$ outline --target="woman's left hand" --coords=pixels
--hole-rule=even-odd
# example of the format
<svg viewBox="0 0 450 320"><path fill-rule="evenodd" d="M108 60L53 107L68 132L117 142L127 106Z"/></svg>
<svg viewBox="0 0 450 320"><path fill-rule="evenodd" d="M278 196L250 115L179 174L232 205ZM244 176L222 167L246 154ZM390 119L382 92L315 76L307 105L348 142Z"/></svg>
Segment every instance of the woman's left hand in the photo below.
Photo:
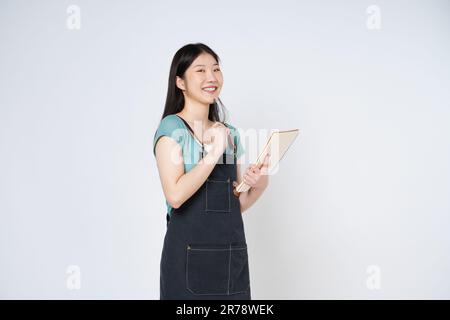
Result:
<svg viewBox="0 0 450 320"><path fill-rule="evenodd" d="M263 165L259 168L256 164L250 164L246 170L243 176L243 180L245 184L246 184L252 188L265 188L268 184L268 168L269 164L270 154L267 154L264 159Z"/></svg>

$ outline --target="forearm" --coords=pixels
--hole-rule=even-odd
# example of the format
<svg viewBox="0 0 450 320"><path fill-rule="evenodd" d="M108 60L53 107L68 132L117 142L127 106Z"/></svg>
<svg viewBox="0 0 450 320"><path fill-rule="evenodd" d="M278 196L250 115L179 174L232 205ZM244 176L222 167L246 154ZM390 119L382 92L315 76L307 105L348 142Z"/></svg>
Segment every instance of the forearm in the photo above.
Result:
<svg viewBox="0 0 450 320"><path fill-rule="evenodd" d="M251 207L260 197L264 192L268 185L268 176L265 177L267 177L266 182L262 184L262 186L258 187L254 187L250 188L247 192L240 193L239 200L241 208L241 213L242 213Z"/></svg>
<svg viewBox="0 0 450 320"><path fill-rule="evenodd" d="M178 180L176 184L177 202L178 206L180 206L188 199L201 187L208 177L213 170L217 162L220 157L221 156L214 152L209 152L206 156L201 159L190 171L182 175Z"/></svg>

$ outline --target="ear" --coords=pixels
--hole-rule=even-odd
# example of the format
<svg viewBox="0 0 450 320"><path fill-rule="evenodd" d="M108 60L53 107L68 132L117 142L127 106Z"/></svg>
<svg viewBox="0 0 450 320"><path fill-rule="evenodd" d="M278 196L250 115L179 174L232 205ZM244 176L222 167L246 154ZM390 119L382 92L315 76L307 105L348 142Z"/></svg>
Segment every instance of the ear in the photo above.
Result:
<svg viewBox="0 0 450 320"><path fill-rule="evenodd" d="M185 87L185 83L184 81L181 77L177 76L176 77L176 85L179 89L183 91L187 89Z"/></svg>

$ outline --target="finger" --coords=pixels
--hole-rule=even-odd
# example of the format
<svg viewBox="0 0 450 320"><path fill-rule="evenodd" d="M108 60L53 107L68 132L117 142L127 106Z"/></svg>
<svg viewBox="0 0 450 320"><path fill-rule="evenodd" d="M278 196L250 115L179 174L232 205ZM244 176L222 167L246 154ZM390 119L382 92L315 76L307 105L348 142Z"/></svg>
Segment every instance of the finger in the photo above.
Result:
<svg viewBox="0 0 450 320"><path fill-rule="evenodd" d="M244 177L246 179L249 181L255 183L253 182L257 182L256 181L255 177L252 176L248 174L245 174Z"/></svg>
<svg viewBox="0 0 450 320"><path fill-rule="evenodd" d="M215 122L212 127L220 127L227 128L223 123L219 122Z"/></svg>
<svg viewBox="0 0 450 320"><path fill-rule="evenodd" d="M251 171L247 173L249 174L248 175L253 178L258 178L260 174L258 171L258 173Z"/></svg>
<svg viewBox="0 0 450 320"><path fill-rule="evenodd" d="M270 158L266 158L263 163L262 166L263 167L268 167L270 163Z"/></svg>
<svg viewBox="0 0 450 320"><path fill-rule="evenodd" d="M263 166L261 169L261 173L259 174L264 175L268 175L268 166Z"/></svg>
<svg viewBox="0 0 450 320"><path fill-rule="evenodd" d="M250 165L247 170L246 172L258 173L256 172L259 171L259 169L257 165L255 163L254 165Z"/></svg>
<svg viewBox="0 0 450 320"><path fill-rule="evenodd" d="M266 156L266 157L263 163L260 168L261 172L262 175L266 175L268 171L268 169L270 162L269 157Z"/></svg>
<svg viewBox="0 0 450 320"><path fill-rule="evenodd" d="M265 157L263 162L260 167L262 169L264 167L268 167L268 166L270 162L270 156L268 153Z"/></svg>
<svg viewBox="0 0 450 320"><path fill-rule="evenodd" d="M251 171L250 171L246 173L247 175L248 176L253 179L257 179L259 175Z"/></svg>
<svg viewBox="0 0 450 320"><path fill-rule="evenodd" d="M259 169L262 169L263 167L268 165L268 161L267 158L264 158L264 161L259 165Z"/></svg>
<svg viewBox="0 0 450 320"><path fill-rule="evenodd" d="M249 178L244 178L244 182L248 185L252 186L253 185L256 183L253 179Z"/></svg>
<svg viewBox="0 0 450 320"><path fill-rule="evenodd" d="M258 181L259 177L259 175L251 174L250 173L247 177L252 181L254 182Z"/></svg>

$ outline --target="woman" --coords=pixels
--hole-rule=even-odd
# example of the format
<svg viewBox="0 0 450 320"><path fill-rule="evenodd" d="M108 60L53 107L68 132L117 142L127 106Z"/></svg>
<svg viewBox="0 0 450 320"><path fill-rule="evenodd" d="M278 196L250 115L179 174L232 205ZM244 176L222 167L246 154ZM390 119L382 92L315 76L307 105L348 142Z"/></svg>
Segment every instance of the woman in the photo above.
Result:
<svg viewBox="0 0 450 320"><path fill-rule="evenodd" d="M252 163L246 171L242 180L251 187L247 192L235 195L232 188L242 181L238 159L244 152L237 129L227 123L220 117L224 110L219 109L219 96L223 83L223 78L219 65L219 58L215 52L203 43L187 44L177 51L172 61L169 78L167 96L164 113L154 137L154 151L167 207L167 227L161 259L160 292L160 299L251 299L247 246L241 213L250 207L260 196L268 185L268 175L264 174L267 170L268 158L265 159L263 167L259 168Z"/></svg>

